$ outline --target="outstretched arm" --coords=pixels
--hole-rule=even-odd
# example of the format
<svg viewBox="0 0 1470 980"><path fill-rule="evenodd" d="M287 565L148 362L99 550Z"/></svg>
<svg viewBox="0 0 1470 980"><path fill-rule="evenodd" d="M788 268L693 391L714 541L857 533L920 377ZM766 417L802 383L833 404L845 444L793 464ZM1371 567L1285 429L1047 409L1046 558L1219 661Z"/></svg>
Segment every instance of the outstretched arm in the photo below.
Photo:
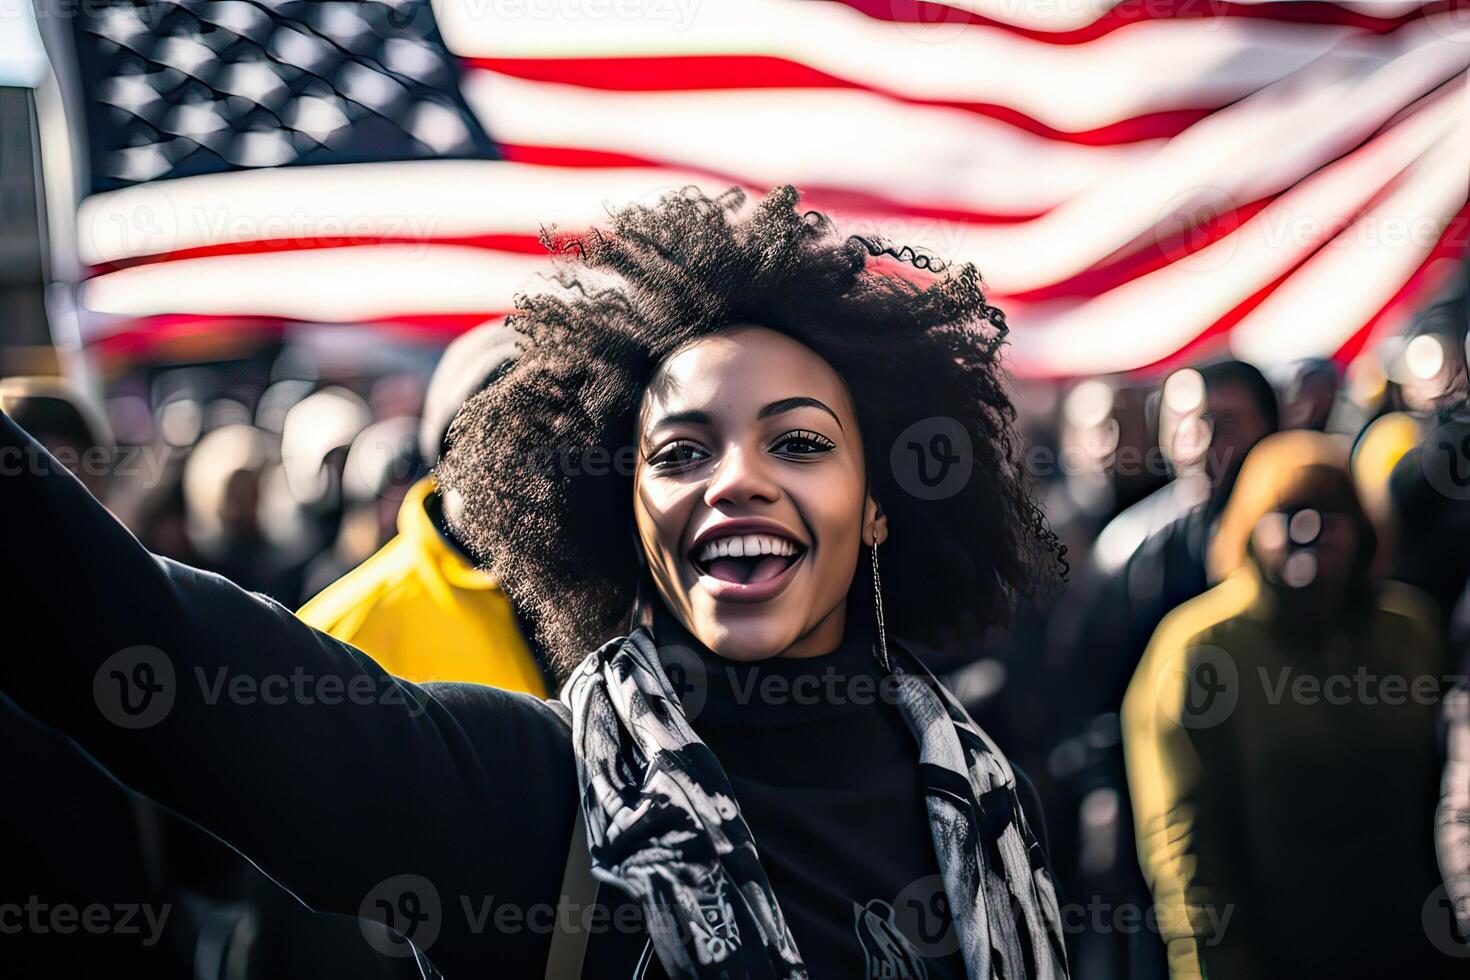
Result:
<svg viewBox="0 0 1470 980"><path fill-rule="evenodd" d="M414 873L431 881L445 908L446 933L429 955L445 969L464 945L478 942L463 928L462 896L530 902L547 900L559 881L576 796L570 749L557 719L535 698L471 685L413 685L393 678L362 653L304 625L283 607L221 578L151 554L31 438L0 413L0 534L10 572L5 594L6 643L0 654L0 691L33 716L70 736L122 782L215 832L316 909L356 914L385 877ZM513 963L547 937L521 933L505 949Z"/></svg>

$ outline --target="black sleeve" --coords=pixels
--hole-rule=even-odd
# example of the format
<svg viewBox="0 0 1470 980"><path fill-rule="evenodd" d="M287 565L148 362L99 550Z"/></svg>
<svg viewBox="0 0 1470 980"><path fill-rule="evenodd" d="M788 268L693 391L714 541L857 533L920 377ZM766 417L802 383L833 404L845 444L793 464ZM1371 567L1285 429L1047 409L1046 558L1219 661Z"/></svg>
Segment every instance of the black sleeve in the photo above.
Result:
<svg viewBox="0 0 1470 980"><path fill-rule="evenodd" d="M1044 812L1039 794L1032 782L1023 770L1012 764L1012 769L1016 778L1017 792L1025 818L1033 834L1041 846L1043 854L1050 863L1049 839Z"/></svg>
<svg viewBox="0 0 1470 980"><path fill-rule="evenodd" d="M575 804L575 773L565 728L549 707L535 698L472 684L415 685L391 677L362 652L309 628L280 605L215 576L151 554L36 442L0 413L0 519L7 564L5 643L0 656L0 690L31 716L69 736L121 782L214 832L315 909L354 914L377 903L385 880L418 875L442 917L429 955L445 971L468 968L474 948L483 972L486 940L509 975L535 975L550 935L523 926L506 933L479 912L556 900Z"/></svg>

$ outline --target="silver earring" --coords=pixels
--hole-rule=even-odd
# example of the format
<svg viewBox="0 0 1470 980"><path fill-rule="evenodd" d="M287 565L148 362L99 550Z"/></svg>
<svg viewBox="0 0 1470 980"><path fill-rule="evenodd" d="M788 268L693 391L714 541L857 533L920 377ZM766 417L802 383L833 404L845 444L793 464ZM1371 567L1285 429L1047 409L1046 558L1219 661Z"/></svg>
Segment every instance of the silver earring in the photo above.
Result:
<svg viewBox="0 0 1470 980"><path fill-rule="evenodd" d="M870 549L877 631L877 657L885 672L891 672L891 665L887 647L878 553L876 538Z"/></svg>
<svg viewBox="0 0 1470 980"><path fill-rule="evenodd" d="M632 530L633 547L638 567L635 579L635 593L630 613L630 629L640 625L652 627L651 605L645 595L644 582L649 576L648 566L635 526Z"/></svg>

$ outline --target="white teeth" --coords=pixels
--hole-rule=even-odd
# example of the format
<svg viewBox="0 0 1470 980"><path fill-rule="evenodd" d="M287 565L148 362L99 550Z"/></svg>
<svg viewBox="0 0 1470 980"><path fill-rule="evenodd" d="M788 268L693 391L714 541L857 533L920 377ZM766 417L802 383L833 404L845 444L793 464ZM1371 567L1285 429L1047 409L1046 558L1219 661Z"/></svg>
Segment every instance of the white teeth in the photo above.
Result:
<svg viewBox="0 0 1470 980"><path fill-rule="evenodd" d="M796 553L797 545L787 538L771 535L757 535L752 534L722 537L708 542L701 548L696 560L706 562L721 557L753 557L767 555L790 556Z"/></svg>

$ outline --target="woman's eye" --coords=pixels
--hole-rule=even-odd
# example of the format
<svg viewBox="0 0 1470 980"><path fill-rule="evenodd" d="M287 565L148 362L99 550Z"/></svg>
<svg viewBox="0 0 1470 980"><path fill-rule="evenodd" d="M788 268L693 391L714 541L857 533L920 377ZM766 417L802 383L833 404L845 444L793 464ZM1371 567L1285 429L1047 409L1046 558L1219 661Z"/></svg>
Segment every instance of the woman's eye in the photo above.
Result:
<svg viewBox="0 0 1470 980"><path fill-rule="evenodd" d="M708 457L708 453L695 444L688 442L676 442L667 446L652 456L649 460L649 465L658 468L668 469L689 465L703 460Z"/></svg>
<svg viewBox="0 0 1470 980"><path fill-rule="evenodd" d="M771 447L773 452L799 456L814 455L828 452L835 448L835 443L818 433L808 430L795 430L780 437Z"/></svg>

